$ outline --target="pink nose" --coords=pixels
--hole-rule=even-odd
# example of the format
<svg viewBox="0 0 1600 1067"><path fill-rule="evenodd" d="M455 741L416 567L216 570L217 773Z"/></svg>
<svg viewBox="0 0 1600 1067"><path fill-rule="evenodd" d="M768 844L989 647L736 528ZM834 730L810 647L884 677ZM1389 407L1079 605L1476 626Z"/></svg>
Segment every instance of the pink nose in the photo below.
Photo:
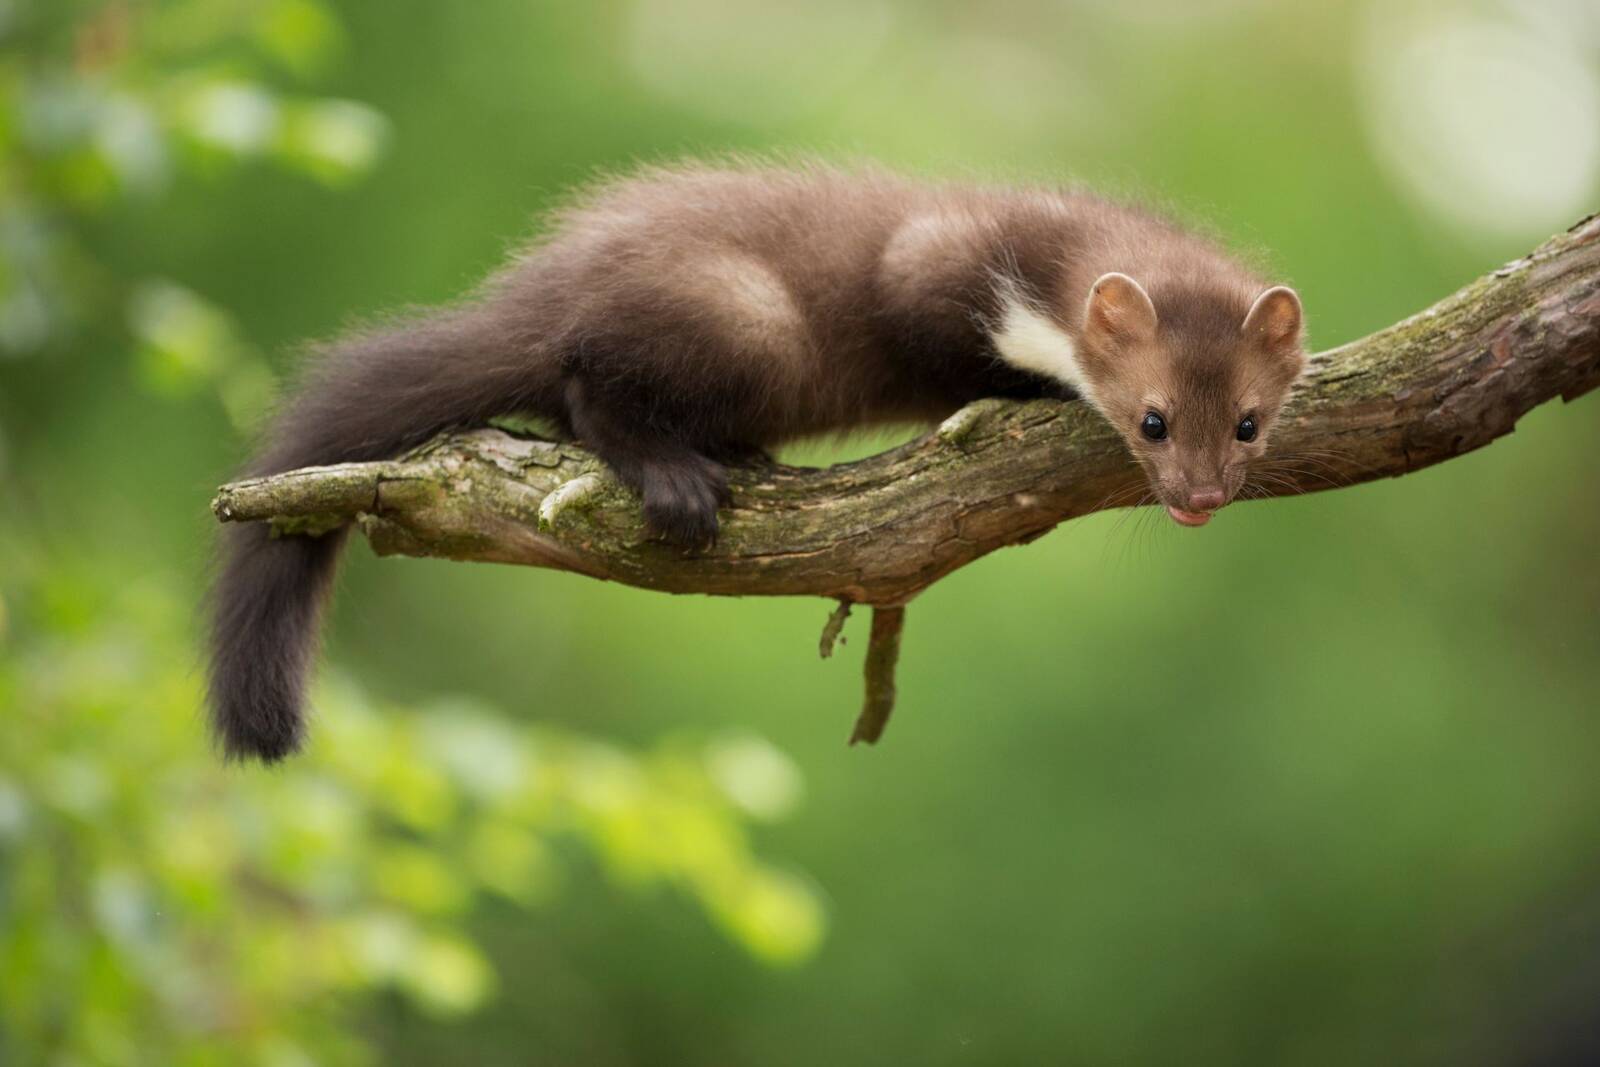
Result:
<svg viewBox="0 0 1600 1067"><path fill-rule="evenodd" d="M1193 491L1188 496L1188 509L1195 512L1212 512L1223 506L1226 502L1226 496L1220 488L1211 488Z"/></svg>

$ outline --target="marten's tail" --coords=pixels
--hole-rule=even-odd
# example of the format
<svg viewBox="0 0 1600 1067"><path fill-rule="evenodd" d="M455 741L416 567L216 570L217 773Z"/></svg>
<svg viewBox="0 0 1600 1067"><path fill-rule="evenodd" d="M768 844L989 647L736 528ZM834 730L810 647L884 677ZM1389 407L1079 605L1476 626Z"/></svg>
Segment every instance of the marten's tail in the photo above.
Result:
<svg viewBox="0 0 1600 1067"><path fill-rule="evenodd" d="M494 415L517 411L553 412L558 389L553 360L514 322L491 304L444 311L354 334L323 347L275 423L265 449L246 471L257 476L301 467L390 457L449 428L482 423ZM227 757L277 761L298 749L304 733L304 688L316 648L320 617L347 531L341 529L321 536L272 536L264 523L229 528L223 536L220 566L211 592L209 707L214 731Z"/></svg>

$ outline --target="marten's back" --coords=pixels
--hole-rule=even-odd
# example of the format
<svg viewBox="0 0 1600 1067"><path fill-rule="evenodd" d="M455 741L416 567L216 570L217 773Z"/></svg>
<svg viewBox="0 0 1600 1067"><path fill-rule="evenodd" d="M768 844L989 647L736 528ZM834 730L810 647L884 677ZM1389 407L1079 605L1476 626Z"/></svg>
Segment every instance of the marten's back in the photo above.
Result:
<svg viewBox="0 0 1600 1067"><path fill-rule="evenodd" d="M537 311L547 339L561 350L618 363L617 373L656 382L664 389L771 398L748 408L763 421L749 431L773 439L895 420L934 418L949 408L953 395L929 365L983 358L981 314L992 271L1036 248L1040 260L1060 253L1061 212L1045 210L1046 194L921 184L880 170L849 171L811 165L800 169L706 167L654 169L602 185L553 215L547 231L495 283L501 297ZM700 338L716 356L698 361L682 347L658 357L647 354L664 329Z"/></svg>

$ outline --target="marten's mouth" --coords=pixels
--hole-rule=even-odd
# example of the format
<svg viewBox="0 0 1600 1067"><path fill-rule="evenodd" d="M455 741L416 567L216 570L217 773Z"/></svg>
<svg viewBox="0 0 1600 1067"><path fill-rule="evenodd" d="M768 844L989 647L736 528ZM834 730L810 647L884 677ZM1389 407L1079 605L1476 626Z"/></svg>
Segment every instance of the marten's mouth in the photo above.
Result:
<svg viewBox="0 0 1600 1067"><path fill-rule="evenodd" d="M1195 512L1183 510L1168 504L1166 509L1170 517L1178 524L1189 527L1199 527L1207 523L1212 517L1213 512Z"/></svg>

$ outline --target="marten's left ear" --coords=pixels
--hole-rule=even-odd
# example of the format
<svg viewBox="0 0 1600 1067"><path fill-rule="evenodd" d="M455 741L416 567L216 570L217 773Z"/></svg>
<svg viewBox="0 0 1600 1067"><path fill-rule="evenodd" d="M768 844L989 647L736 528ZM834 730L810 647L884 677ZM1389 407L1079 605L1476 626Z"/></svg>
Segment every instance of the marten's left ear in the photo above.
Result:
<svg viewBox="0 0 1600 1067"><path fill-rule="evenodd" d="M1242 335L1268 353L1298 364L1303 356L1302 350L1303 312L1301 302L1293 289L1283 286L1276 286L1266 290L1258 296L1247 315L1241 328Z"/></svg>

